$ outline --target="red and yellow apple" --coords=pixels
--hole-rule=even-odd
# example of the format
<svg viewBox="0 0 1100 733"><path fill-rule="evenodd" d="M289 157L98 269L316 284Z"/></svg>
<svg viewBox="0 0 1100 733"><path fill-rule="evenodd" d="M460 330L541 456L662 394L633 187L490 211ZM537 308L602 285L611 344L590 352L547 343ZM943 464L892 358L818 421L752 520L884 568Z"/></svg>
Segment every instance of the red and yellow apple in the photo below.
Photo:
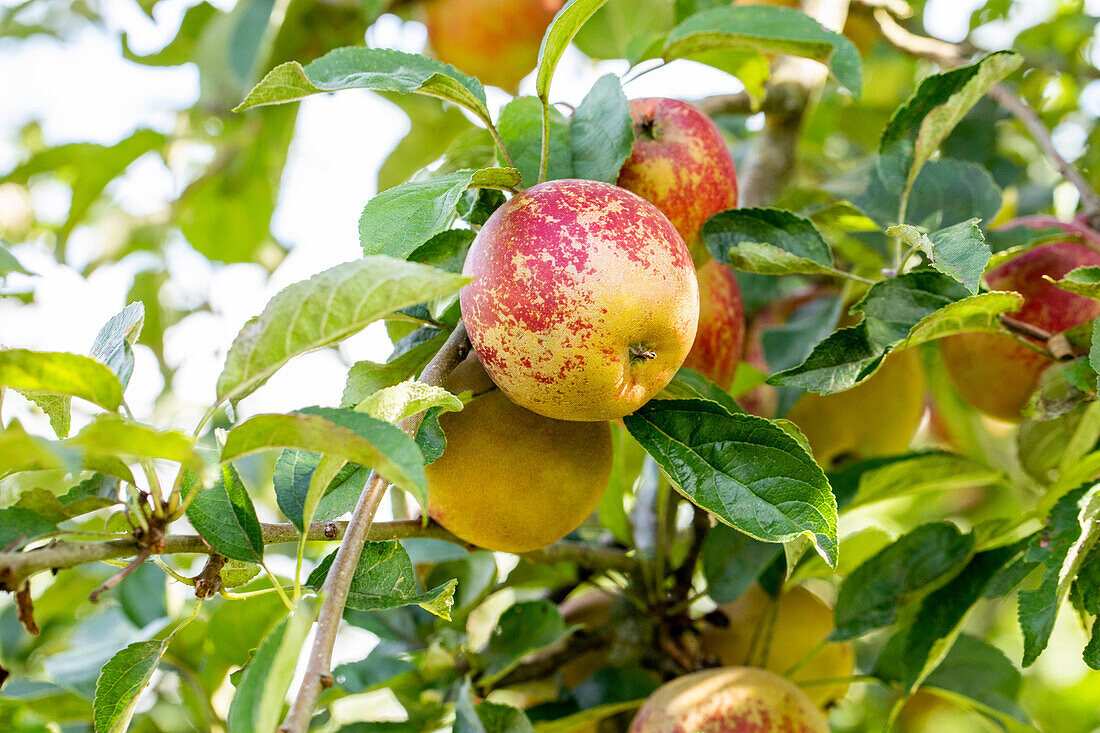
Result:
<svg viewBox="0 0 1100 733"><path fill-rule="evenodd" d="M425 468L428 481L430 516L455 535L473 545L496 551L525 552L547 546L568 534L596 509L609 479L612 461L611 426L606 422L575 423L549 419L513 404L500 390L496 390L472 353L443 383L452 392L472 391L475 396L460 412L442 414L439 421L448 442L442 456Z"/></svg>
<svg viewBox="0 0 1100 733"><path fill-rule="evenodd" d="M628 733L828 733L829 729L826 719L800 689L772 672L757 668L730 667L700 671L680 677L662 686L649 697L639 710Z"/></svg>
<svg viewBox="0 0 1100 733"><path fill-rule="evenodd" d="M694 344L684 365L699 372L726 390L731 386L740 359L745 326L741 293L733 270L710 258L699 236L701 227L710 216L736 206L738 192L735 166L720 131L706 115L686 102L665 98L644 98L630 102L636 138L630 157L621 169L618 183L654 204L674 224L698 263L700 302L699 326Z"/></svg>
<svg viewBox="0 0 1100 733"><path fill-rule="evenodd" d="M650 201L668 217L700 262L709 258L699 238L700 227L714 214L736 206L738 193L735 167L724 138L711 120L697 108L683 101L666 98L645 98L630 101L630 106L635 132L635 141L629 158L620 171L618 184Z"/></svg>
<svg viewBox="0 0 1100 733"><path fill-rule="evenodd" d="M702 630L701 643L704 654L715 657L722 665L735 666L755 664L778 674L785 674L797 665L802 664L789 678L794 683L850 677L854 666L854 653L849 643L824 643L835 627L832 609L812 592L798 585L785 589L778 599L773 599L756 584L735 601L718 607L729 622L725 627L709 624ZM847 684L809 686L803 691L819 707L826 708L844 696L848 688Z"/></svg>
<svg viewBox="0 0 1100 733"><path fill-rule="evenodd" d="M954 335L941 341L941 348L948 374L963 399L978 410L998 419L1013 422L1018 421L1043 371L1052 364L1052 360L1005 335L980 333ZM1100 265L1100 252L1086 244L1074 240L1043 245L1031 249L987 272L985 279L991 289L1017 291L1024 297L1024 306L1010 317L1053 333L1064 331L1100 315L1100 302L1062 290L1045 280L1043 276L1058 279L1079 266ZM1045 228L1058 223L1049 219L1034 217L1008 224ZM1059 224L1070 233L1092 239L1097 234L1088 230L1078 232L1079 223Z"/></svg>
<svg viewBox="0 0 1100 733"><path fill-rule="evenodd" d="M521 80L535 68L542 36L565 0L429 0L425 5L424 19L432 51L437 58L486 83L514 91Z"/></svg>
<svg viewBox="0 0 1100 733"><path fill-rule="evenodd" d="M699 290L689 251L670 221L655 206L621 187L595 181L566 179L547 182L522 191L496 210L478 233L467 256L463 273L473 279L460 293L461 310L473 346L490 377L513 402L539 414L560 420L603 421L630 414L664 388L683 363L695 337L699 313Z"/></svg>

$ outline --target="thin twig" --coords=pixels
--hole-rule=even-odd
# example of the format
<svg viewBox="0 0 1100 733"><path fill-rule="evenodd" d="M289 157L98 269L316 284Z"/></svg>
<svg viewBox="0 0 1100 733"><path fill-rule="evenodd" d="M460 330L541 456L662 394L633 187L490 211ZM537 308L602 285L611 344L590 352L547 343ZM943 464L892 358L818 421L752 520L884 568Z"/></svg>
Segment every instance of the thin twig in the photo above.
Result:
<svg viewBox="0 0 1100 733"><path fill-rule="evenodd" d="M372 470L368 483L355 508L345 534L320 592L323 599L316 624L314 639L303 679L280 730L289 733L306 733L317 701L331 672L331 658L352 579L376 511L390 483ZM437 386L467 356L470 346L464 324L460 321L440 350L420 375L419 382ZM424 418L423 412L402 421L400 427L411 436L415 436Z"/></svg>
<svg viewBox="0 0 1100 733"><path fill-rule="evenodd" d="M1078 192L1082 210L1091 226L1100 228L1100 197L1078 170L1057 151L1049 130L1034 110L1003 84L995 84L989 91L989 95L1012 114L1026 128L1045 155L1056 168L1064 179L1071 183ZM899 49L913 55L931 59L948 68L966 63L969 54L960 46L939 40L920 36L905 29L884 8L878 8L873 12L886 40Z"/></svg>

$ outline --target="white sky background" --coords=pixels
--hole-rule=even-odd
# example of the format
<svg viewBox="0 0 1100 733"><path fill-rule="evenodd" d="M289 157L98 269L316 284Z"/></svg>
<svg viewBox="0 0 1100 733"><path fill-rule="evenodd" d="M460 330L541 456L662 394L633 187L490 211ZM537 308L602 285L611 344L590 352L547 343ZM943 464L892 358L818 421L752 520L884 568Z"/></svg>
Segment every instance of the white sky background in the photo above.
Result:
<svg viewBox="0 0 1100 733"><path fill-rule="evenodd" d="M361 255L356 224L364 203L372 196L378 167L409 127L403 112L369 92L355 90L308 98L302 105L272 227L276 238L292 250L269 279L259 265L212 266L180 240L168 247L174 298L193 303L209 300L212 311L192 314L166 332L166 357L178 368L172 390L185 403L166 405L156 421L169 420L188 431L211 400L226 350L244 321L260 312L270 297L289 284ZM174 37L183 13L195 0L168 0L157 5L153 22L129 0L105 0L108 31L86 27L66 42L40 37L24 40L0 39L0 172L13 168L21 151L11 142L21 126L38 119L47 145L86 140L110 146L143 125L170 132L178 109L192 105L199 94L198 69L191 64L167 68L145 67L124 60L116 32L125 30L136 53L156 51ZM41 246L31 243L14 249L22 262L37 274L33 305L0 298L0 345L85 353L101 325L122 307L134 273L149 264L141 255L99 268L85 281L70 267L56 264ZM338 404L348 364L361 359L384 360L390 346L380 322L341 346L338 353L326 350L297 358L241 405L242 415L286 411L309 404ZM158 212L189 182L151 153L140 160L107 192L131 214ZM741 90L738 80L703 65L678 62L626 85L627 95L695 97ZM593 63L572 48L559 66L553 89L553 99L577 104L599 75L625 72L625 62ZM926 16L928 30L950 41L963 38L970 14L982 0L931 0ZM162 386L152 353L140 346L127 400L139 417L152 417L154 399ZM425 43L424 27L385 16L369 32L370 45L420 51ZM32 185L34 206L41 219L63 220L68 206L68 188L58 184ZM69 243L69 259L77 268L100 252L109 233L103 226L77 229ZM13 395L6 416L18 415L33 429L49 429ZM1016 29L1046 15L1050 0L1035 0L1020 15ZM499 108L509 97L490 87L490 107ZM992 31L1010 39L1015 27ZM533 81L529 77L520 92L533 93ZM9 276L7 286L16 289L21 276ZM215 5L230 7L234 0L215 0ZM88 418L75 415L74 430Z"/></svg>

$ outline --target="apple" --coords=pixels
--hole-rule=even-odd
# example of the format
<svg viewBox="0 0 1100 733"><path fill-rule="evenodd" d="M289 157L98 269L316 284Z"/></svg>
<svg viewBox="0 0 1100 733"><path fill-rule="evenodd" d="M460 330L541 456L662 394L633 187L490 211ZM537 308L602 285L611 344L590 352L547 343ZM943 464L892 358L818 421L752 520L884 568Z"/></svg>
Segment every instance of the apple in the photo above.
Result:
<svg viewBox="0 0 1100 733"><path fill-rule="evenodd" d="M517 194L494 212L473 241L462 272L473 280L460 291L461 311L473 346L490 377L513 402L548 418L577 421L604 421L630 414L667 386L684 361L695 337L699 313L699 290L689 251L670 221L655 206L623 188L597 181L566 179L539 184Z"/></svg>
<svg viewBox="0 0 1100 733"><path fill-rule="evenodd" d="M801 662L806 661L789 679L796 684L816 680L850 677L854 666L854 653L849 643L830 643L820 646L834 629L833 611L824 601L802 586L785 588L778 599L773 599L756 584L735 601L718 607L729 623L725 626L709 624L702 629L701 644L704 654L717 658L720 663L727 666L758 664L774 673L785 674ZM820 686L815 685L802 690L818 707L827 708L846 695L848 684ZM769 605L777 603L766 649L753 649L759 634L770 632L761 626L770 616Z"/></svg>
<svg viewBox="0 0 1100 733"><path fill-rule="evenodd" d="M712 258L697 271L700 295L699 322L695 341L683 365L702 374L725 390L730 390L742 353L745 330L744 308L739 286L732 269Z"/></svg>
<svg viewBox="0 0 1100 733"><path fill-rule="evenodd" d="M652 203L672 222L699 262L710 258L699 238L700 227L713 215L736 206L738 192L735 166L725 141L717 127L704 113L686 102L667 98L644 98L630 101L630 106L636 138L629 158L620 171L617 184L636 193Z"/></svg>
<svg viewBox="0 0 1100 733"><path fill-rule="evenodd" d="M426 468L429 496L428 513L435 521L466 542L490 550L521 553L547 546L567 535L596 509L610 476L612 457L611 427L607 422L579 424L549 419L514 404L492 384L473 353L443 383L448 390L457 393L469 390L476 396L460 412L442 414L439 421L448 442L442 456Z"/></svg>
<svg viewBox="0 0 1100 733"><path fill-rule="evenodd" d="M590 588L570 596L558 606L566 625L579 625L589 630L608 624L612 608L619 596L603 588ZM608 664L608 651L604 647L583 652L570 659L559 668L563 684L568 688L576 687L586 679L597 669Z"/></svg>
<svg viewBox="0 0 1100 733"><path fill-rule="evenodd" d="M535 68L543 35L557 12L561 9L565 0L429 0L424 7L424 20L431 49L437 58L486 83L514 92L521 80Z"/></svg>
<svg viewBox="0 0 1100 733"><path fill-rule="evenodd" d="M728 667L697 672L677 678L656 690L640 708L629 729L629 733L828 733L829 729L826 719L800 689L772 672L756 668Z"/></svg>
<svg viewBox="0 0 1100 733"><path fill-rule="evenodd" d="M925 412L925 380L919 357L915 350L907 349L890 353L880 367L870 378L845 391L826 395L807 393L800 397L787 415L804 433L819 464L828 469L852 460L905 452L922 422Z"/></svg>
<svg viewBox="0 0 1100 733"><path fill-rule="evenodd" d="M1054 362L1004 334L971 333L947 337L941 341L941 349L948 374L963 399L981 412L1006 422L1018 422L1042 372ZM1079 266L1100 265L1100 252L1087 244L1074 241L1063 241L1035 247L987 272L984 278L991 289L1017 291L1024 297L1024 306L1011 317L1053 333L1060 332L1100 316L1100 302L1065 291L1044 280L1043 275L1058 279ZM1043 228L1056 224L1072 234L1094 241L1097 233L1086 230L1080 233L1078 223L1061 223L1045 218L1030 217L1007 225Z"/></svg>

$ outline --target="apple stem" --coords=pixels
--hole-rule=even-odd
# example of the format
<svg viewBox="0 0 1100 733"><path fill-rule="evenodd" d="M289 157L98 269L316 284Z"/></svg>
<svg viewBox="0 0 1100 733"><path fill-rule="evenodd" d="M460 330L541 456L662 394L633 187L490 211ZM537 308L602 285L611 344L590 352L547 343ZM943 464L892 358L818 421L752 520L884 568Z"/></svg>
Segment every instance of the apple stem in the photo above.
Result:
<svg viewBox="0 0 1100 733"><path fill-rule="evenodd" d="M653 140L656 140L655 121L653 117L649 116L642 116L635 124L635 133L637 137Z"/></svg>
<svg viewBox="0 0 1100 733"><path fill-rule="evenodd" d="M639 360L652 360L657 358L656 352L648 349L641 345L631 345L628 350L632 361Z"/></svg>

